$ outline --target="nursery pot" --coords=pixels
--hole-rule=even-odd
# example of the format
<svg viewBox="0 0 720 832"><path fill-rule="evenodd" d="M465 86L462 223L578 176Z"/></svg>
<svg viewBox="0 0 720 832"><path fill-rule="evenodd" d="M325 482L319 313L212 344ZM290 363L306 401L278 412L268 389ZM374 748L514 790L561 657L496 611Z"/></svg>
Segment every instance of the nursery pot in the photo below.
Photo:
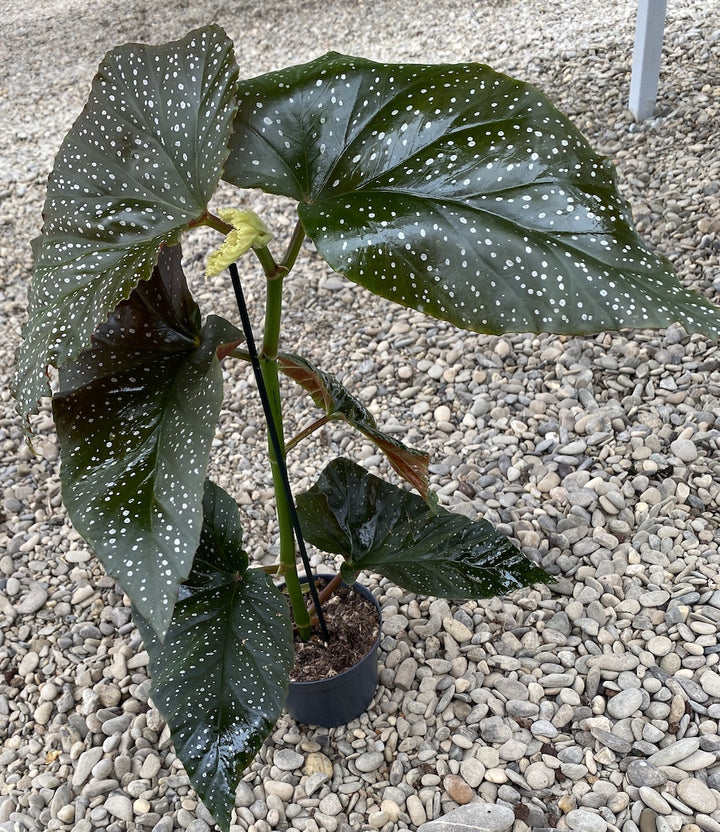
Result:
<svg viewBox="0 0 720 832"><path fill-rule="evenodd" d="M288 713L299 722L328 728L348 723L364 712L370 704L378 684L378 662L377 655L381 634L382 619L379 604L370 591L359 583L354 583L353 590L374 603L378 620L378 634L369 652L353 666L335 676L315 681L291 681L285 707ZM320 575L315 577L331 580L333 575ZM307 582L307 578L303 577L301 582Z"/></svg>

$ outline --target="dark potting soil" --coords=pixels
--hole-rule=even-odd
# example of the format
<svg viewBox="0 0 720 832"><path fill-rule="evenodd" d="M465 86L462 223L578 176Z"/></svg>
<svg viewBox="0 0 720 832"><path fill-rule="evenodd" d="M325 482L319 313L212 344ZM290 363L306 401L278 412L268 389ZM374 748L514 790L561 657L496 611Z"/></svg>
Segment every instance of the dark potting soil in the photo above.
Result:
<svg viewBox="0 0 720 832"><path fill-rule="evenodd" d="M364 657L371 649L378 635L379 625L377 610L374 604L345 584L341 584L333 595L322 607L330 640L326 645L317 626L308 642L303 642L295 632L295 662L291 675L292 681L316 681L334 676L350 668ZM317 584L320 589L324 582L318 579Z"/></svg>

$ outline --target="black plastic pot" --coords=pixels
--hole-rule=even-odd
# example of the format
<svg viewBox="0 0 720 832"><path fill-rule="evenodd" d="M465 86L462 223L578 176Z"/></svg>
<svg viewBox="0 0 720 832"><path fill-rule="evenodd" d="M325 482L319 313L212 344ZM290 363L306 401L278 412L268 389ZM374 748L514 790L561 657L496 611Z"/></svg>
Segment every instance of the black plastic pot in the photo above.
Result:
<svg viewBox="0 0 720 832"><path fill-rule="evenodd" d="M338 675L322 680L306 682L291 682L285 707L288 713L301 723L315 725L328 728L348 723L364 712L370 704L378 684L378 664L377 653L381 635L382 620L379 604L370 591L357 582L352 589L373 602L378 614L378 635L370 651L356 664ZM333 575L320 575L321 578L332 579Z"/></svg>

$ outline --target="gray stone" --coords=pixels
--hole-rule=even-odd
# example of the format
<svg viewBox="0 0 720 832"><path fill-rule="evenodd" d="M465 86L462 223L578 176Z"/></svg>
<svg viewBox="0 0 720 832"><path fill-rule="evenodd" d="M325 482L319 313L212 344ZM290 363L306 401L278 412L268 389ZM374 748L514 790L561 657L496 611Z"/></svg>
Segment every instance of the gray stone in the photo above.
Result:
<svg viewBox="0 0 720 832"><path fill-rule="evenodd" d="M696 737L689 737L678 740L666 746L648 758L648 763L656 767L672 765L689 756L699 749L699 739Z"/></svg>
<svg viewBox="0 0 720 832"><path fill-rule="evenodd" d="M645 804L649 808L661 815L667 815L671 813L671 808L658 792L651 788L643 786L639 788L639 794L641 799Z"/></svg>
<svg viewBox="0 0 720 832"><path fill-rule="evenodd" d="M104 801L104 807L108 813L121 820L127 822L132 821L133 815L132 802L128 797L122 794L112 794Z"/></svg>
<svg viewBox="0 0 720 832"><path fill-rule="evenodd" d="M413 684L418 667L418 663L413 657L409 657L402 661L395 673L394 686L402 690L409 691Z"/></svg>
<svg viewBox="0 0 720 832"><path fill-rule="evenodd" d="M512 829L515 819L514 813L509 807L493 804L476 802L468 804L452 811L442 817L419 826L417 832L508 832Z"/></svg>
<svg viewBox="0 0 720 832"><path fill-rule="evenodd" d="M555 780L555 774L553 770L543 762L534 762L529 765L523 773L525 779L528 785L531 789L540 790L548 788L554 784Z"/></svg>
<svg viewBox="0 0 720 832"><path fill-rule="evenodd" d="M512 729L498 716L493 716L482 720L479 724L480 733L484 741L490 743L503 743L512 738Z"/></svg>
<svg viewBox="0 0 720 832"><path fill-rule="evenodd" d="M101 759L104 753L102 747L98 746L84 751L77 760L72 778L72 786L76 790L83 785L90 775L94 767Z"/></svg>
<svg viewBox="0 0 720 832"><path fill-rule="evenodd" d="M401 632L407 629L408 621L406 617L399 614L394 614L383 620L382 630L384 635L396 636Z"/></svg>
<svg viewBox="0 0 720 832"><path fill-rule="evenodd" d="M307 797L311 797L323 783L327 782L328 778L328 775L322 772L317 772L308 776L304 784L305 793Z"/></svg>
<svg viewBox="0 0 720 832"><path fill-rule="evenodd" d="M16 607L17 613L23 615L30 615L39 611L44 605L48 597L47 591L38 582L31 582L30 590Z"/></svg>
<svg viewBox="0 0 720 832"><path fill-rule="evenodd" d="M663 786L667 781L667 777L648 762L646 760L638 759L630 763L627 769L627 774L628 778L633 785L637 787L645 786L650 787Z"/></svg>
<svg viewBox="0 0 720 832"><path fill-rule="evenodd" d="M671 453L684 462L692 462L698 457L698 451L693 441L689 439L678 439L671 443L670 447Z"/></svg>
<svg viewBox="0 0 720 832"><path fill-rule="evenodd" d="M358 770L364 773L372 772L380 768L385 762L383 752L366 752L355 759L354 763Z"/></svg>
<svg viewBox="0 0 720 832"><path fill-rule="evenodd" d="M615 719L623 719L629 717L639 709L643 700L643 694L638 688L628 688L619 692L607 701L606 711Z"/></svg>
<svg viewBox="0 0 720 832"><path fill-rule="evenodd" d="M700 678L700 685L705 693L712 697L720 699L720 675L714 671L707 669Z"/></svg>
<svg viewBox="0 0 720 832"><path fill-rule="evenodd" d="M301 767L305 761L302 755L290 749L283 748L276 751L273 757L273 764L282 771L293 771Z"/></svg>
<svg viewBox="0 0 720 832"><path fill-rule="evenodd" d="M335 793L331 792L320 800L318 808L322 813L333 817L339 814L344 810L338 797Z"/></svg>
<svg viewBox="0 0 720 832"><path fill-rule="evenodd" d="M593 726L590 730L591 735L602 744L614 751L623 754L628 754L632 747L631 743L616 735L603 729Z"/></svg>
<svg viewBox="0 0 720 832"><path fill-rule="evenodd" d="M532 723L530 729L533 736L540 737L553 738L557 736L559 731L549 720L541 719Z"/></svg>
<svg viewBox="0 0 720 832"><path fill-rule="evenodd" d="M473 757L469 757L460 763L460 774L468 785L473 788L477 788L483 780L486 769L484 765L477 759Z"/></svg>
<svg viewBox="0 0 720 832"><path fill-rule="evenodd" d="M601 816L584 809L576 809L570 811L566 816L567 825L574 832L606 832L607 828L607 821Z"/></svg>

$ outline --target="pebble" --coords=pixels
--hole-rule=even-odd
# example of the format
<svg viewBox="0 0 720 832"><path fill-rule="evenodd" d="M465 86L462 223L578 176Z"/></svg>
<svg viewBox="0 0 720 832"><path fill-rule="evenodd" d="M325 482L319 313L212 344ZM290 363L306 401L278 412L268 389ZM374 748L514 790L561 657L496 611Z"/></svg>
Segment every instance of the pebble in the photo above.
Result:
<svg viewBox="0 0 720 832"><path fill-rule="evenodd" d="M407 812L411 821L415 826L420 827L426 822L427 816L423 805L417 795L413 794L408 797L406 803Z"/></svg>
<svg viewBox="0 0 720 832"><path fill-rule="evenodd" d="M85 783L90 776L95 765L100 761L103 756L103 749L100 747L94 747L85 751L78 757L72 778L72 786L76 790Z"/></svg>
<svg viewBox="0 0 720 832"><path fill-rule="evenodd" d="M485 776L486 768L477 758L472 757L461 760L460 767L460 775L471 788L476 789L480 784Z"/></svg>
<svg viewBox="0 0 720 832"><path fill-rule="evenodd" d="M540 790L548 788L554 784L555 780L555 772L543 762L533 762L524 770L523 775L529 787L535 790Z"/></svg>
<svg viewBox="0 0 720 832"><path fill-rule="evenodd" d="M324 814L329 815L334 817L343 811L342 805L337 795L331 792L320 800L318 808Z"/></svg>
<svg viewBox="0 0 720 832"><path fill-rule="evenodd" d="M687 463L692 462L698 457L698 451L693 441L689 439L678 439L671 443L670 448L671 452L682 461Z"/></svg>
<svg viewBox="0 0 720 832"><path fill-rule="evenodd" d="M669 744L657 752L649 756L647 762L655 767L673 765L688 757L699 749L700 745L699 739L695 737L687 737Z"/></svg>
<svg viewBox="0 0 720 832"><path fill-rule="evenodd" d="M459 643L465 643L470 641L473 635L473 631L464 624L456 619L451 617L446 617L442 622L444 630L448 633Z"/></svg>
<svg viewBox="0 0 720 832"><path fill-rule="evenodd" d="M355 759L354 763L358 770L364 773L369 773L375 771L381 767L385 763L384 755L380 752L368 752L362 754Z"/></svg>
<svg viewBox="0 0 720 832"><path fill-rule="evenodd" d="M689 777L680 781L677 785L677 797L691 808L703 813L710 814L716 811L718 807L716 798L711 789L703 782L693 777Z"/></svg>
<svg viewBox="0 0 720 832"><path fill-rule="evenodd" d="M402 661L396 670L394 680L394 686L402 690L409 691L413 685L418 667L418 663L413 657L408 657Z"/></svg>
<svg viewBox="0 0 720 832"><path fill-rule="evenodd" d="M606 832L608 826L607 822L602 816L583 809L573 809L567 813L565 819L569 828L575 832Z"/></svg>
<svg viewBox="0 0 720 832"><path fill-rule="evenodd" d="M119 794L112 794L104 801L104 807L108 813L122 821L131 822L133 818L133 810L131 801L127 796Z"/></svg>
<svg viewBox="0 0 720 832"><path fill-rule="evenodd" d="M645 760L640 759L631 762L628 766L627 771L628 778L633 785L639 787L643 786L650 787L663 786L667 781L667 777L654 766Z"/></svg>
<svg viewBox="0 0 720 832"><path fill-rule="evenodd" d="M700 685L705 693L712 697L720 699L720 675L712 670L707 669L703 673L699 680Z"/></svg>
<svg viewBox="0 0 720 832"><path fill-rule="evenodd" d="M513 827L515 820L515 813L506 806L480 802L476 802L456 809L437 819L424 824L419 827L417 832L509 832Z"/></svg>
<svg viewBox="0 0 720 832"><path fill-rule="evenodd" d="M273 764L282 771L293 771L300 768L305 762L305 758L300 754L290 749L283 748L276 750L273 759Z"/></svg>
<svg viewBox="0 0 720 832"><path fill-rule="evenodd" d="M667 802L663 799L659 793L652 788L643 786L639 787L639 796L646 806L661 815L667 815L671 813L671 808Z"/></svg>
<svg viewBox="0 0 720 832"><path fill-rule="evenodd" d="M457 803L461 805L469 803L475 795L472 787L467 783L460 776L451 774L445 777L443 781L443 786L451 798Z"/></svg>
<svg viewBox="0 0 720 832"><path fill-rule="evenodd" d="M619 692L608 700L606 709L609 714L616 719L624 719L629 717L639 709L643 700L643 694L638 688L629 688Z"/></svg>
<svg viewBox="0 0 720 832"><path fill-rule="evenodd" d="M39 584L33 581L29 592L23 598L20 603L16 605L16 610L19 615L32 615L38 612L45 604L48 598L48 592Z"/></svg>
<svg viewBox="0 0 720 832"><path fill-rule="evenodd" d="M303 767L303 772L308 775L322 774L326 777L332 777L334 772L332 761L326 755L321 752L311 752L307 754L305 764Z"/></svg>

